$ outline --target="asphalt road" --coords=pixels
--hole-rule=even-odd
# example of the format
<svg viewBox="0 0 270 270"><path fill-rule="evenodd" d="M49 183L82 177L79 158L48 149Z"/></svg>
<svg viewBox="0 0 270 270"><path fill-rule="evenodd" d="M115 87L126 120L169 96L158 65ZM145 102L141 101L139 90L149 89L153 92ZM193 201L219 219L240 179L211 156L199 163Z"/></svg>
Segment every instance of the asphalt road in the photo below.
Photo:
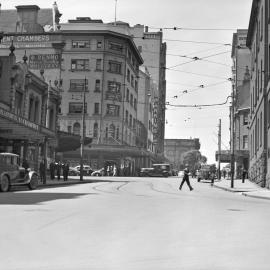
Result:
<svg viewBox="0 0 270 270"><path fill-rule="evenodd" d="M7 193L0 193L0 269L7 270L89 270L100 269L127 270L157 270L164 269L202 270L269 269L270 232L269 228L270 220L269 201L250 198L211 187L209 183L197 183L194 178L191 182L194 188L191 193L185 185L182 191L178 190L180 178L135 178L111 177L101 178L97 177L97 182L62 187L44 188L33 191L24 189Z"/></svg>

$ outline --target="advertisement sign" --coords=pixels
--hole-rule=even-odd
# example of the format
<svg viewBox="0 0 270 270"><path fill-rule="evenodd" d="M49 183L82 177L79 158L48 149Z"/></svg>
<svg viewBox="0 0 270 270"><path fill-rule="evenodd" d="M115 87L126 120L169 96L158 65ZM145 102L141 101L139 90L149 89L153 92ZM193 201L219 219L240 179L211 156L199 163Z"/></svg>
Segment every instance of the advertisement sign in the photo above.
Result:
<svg viewBox="0 0 270 270"><path fill-rule="evenodd" d="M32 69L38 69L36 70L45 69L55 69L60 68L60 54L39 54L37 55L30 55L29 58L29 68Z"/></svg>

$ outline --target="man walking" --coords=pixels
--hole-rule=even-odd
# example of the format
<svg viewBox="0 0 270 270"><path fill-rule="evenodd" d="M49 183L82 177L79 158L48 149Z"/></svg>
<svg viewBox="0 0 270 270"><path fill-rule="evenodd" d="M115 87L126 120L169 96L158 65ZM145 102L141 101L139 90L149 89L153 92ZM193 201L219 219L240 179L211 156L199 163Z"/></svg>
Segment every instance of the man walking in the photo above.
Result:
<svg viewBox="0 0 270 270"><path fill-rule="evenodd" d="M184 170L184 175L181 183L179 187L179 190L181 190L184 183L186 182L191 192L193 189L191 185L190 186L189 175L189 170L187 166Z"/></svg>

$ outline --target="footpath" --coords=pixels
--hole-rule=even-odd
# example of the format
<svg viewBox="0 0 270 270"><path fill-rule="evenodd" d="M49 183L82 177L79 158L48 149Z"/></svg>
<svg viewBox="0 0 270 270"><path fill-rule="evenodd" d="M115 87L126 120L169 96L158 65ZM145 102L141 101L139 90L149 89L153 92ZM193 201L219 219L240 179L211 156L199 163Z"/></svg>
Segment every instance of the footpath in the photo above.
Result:
<svg viewBox="0 0 270 270"><path fill-rule="evenodd" d="M213 187L219 188L230 192L236 192L240 193L245 196L250 197L262 199L266 199L270 200L270 189L264 188L261 187L252 182L247 179L245 179L244 183L242 183L242 179L234 179L234 186L235 187L231 188L231 180L229 179L223 179L223 177L220 181L216 181L213 185Z"/></svg>

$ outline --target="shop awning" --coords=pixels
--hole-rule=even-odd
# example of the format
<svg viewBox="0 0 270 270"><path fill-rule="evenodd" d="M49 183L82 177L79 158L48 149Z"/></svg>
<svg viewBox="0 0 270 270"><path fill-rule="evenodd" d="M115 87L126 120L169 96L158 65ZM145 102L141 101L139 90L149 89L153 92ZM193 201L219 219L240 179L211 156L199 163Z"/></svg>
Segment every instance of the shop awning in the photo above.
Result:
<svg viewBox="0 0 270 270"><path fill-rule="evenodd" d="M58 146L56 149L57 152L61 152L74 151L81 147L81 136L62 131L58 131ZM91 144L92 140L92 138L86 137L85 136L84 145L88 145Z"/></svg>

